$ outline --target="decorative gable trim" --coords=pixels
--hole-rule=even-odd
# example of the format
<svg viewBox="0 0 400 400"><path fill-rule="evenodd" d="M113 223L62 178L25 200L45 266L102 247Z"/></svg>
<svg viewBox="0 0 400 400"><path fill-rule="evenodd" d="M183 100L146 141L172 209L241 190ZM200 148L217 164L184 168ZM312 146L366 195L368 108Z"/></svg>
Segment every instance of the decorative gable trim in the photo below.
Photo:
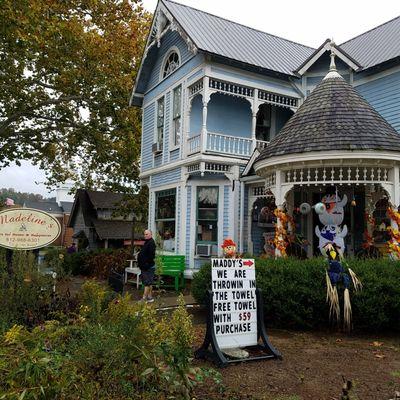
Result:
<svg viewBox="0 0 400 400"><path fill-rule="evenodd" d="M322 55L326 52L334 52L336 56L348 65L355 71L361 70L362 66L358 62L351 57L342 49L338 46L332 41L332 40L328 39L294 72L299 75L303 75Z"/></svg>
<svg viewBox="0 0 400 400"><path fill-rule="evenodd" d="M256 159L257 159L260 154L260 152L258 148L255 148L255 149L244 170L241 175L241 177L243 177L247 176L250 172Z"/></svg>
<svg viewBox="0 0 400 400"><path fill-rule="evenodd" d="M131 106L141 105L143 94L141 93L136 93L137 82L141 79L143 66L148 54L149 50L154 46L160 47L161 38L169 31L177 31L184 41L185 41L189 51L195 55L198 51L198 48L192 39L179 24L162 1L160 0L155 11L151 27L147 39L136 80L133 89L129 104Z"/></svg>

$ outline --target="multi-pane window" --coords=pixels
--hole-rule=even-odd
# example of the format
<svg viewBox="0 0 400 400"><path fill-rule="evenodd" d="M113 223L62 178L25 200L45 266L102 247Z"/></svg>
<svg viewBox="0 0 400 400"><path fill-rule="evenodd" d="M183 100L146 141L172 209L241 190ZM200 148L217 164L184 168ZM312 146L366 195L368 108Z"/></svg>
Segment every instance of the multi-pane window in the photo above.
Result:
<svg viewBox="0 0 400 400"><path fill-rule="evenodd" d="M156 229L161 241L162 246L164 251L175 251L175 232L176 198L176 189L174 189L161 191L156 193L156 206L155 217Z"/></svg>
<svg viewBox="0 0 400 400"><path fill-rule="evenodd" d="M197 243L212 244L217 244L218 240L218 187L198 187L197 194Z"/></svg>
<svg viewBox="0 0 400 400"><path fill-rule="evenodd" d="M180 63L179 56L177 52L173 51L169 55L165 63L163 73L163 78L167 77L169 75L179 67Z"/></svg>
<svg viewBox="0 0 400 400"><path fill-rule="evenodd" d="M163 97L158 100L157 105L157 143L161 144L163 143L164 129L164 97Z"/></svg>
<svg viewBox="0 0 400 400"><path fill-rule="evenodd" d="M173 137L174 145L176 146L180 144L181 136L181 100L182 88L183 87L179 86L173 90L173 121L172 125L173 131Z"/></svg>

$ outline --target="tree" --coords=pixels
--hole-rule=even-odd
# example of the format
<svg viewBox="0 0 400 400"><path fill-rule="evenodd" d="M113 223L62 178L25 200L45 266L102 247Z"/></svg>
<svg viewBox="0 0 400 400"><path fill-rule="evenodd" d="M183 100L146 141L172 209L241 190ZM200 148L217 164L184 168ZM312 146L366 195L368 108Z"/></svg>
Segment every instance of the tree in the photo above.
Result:
<svg viewBox="0 0 400 400"><path fill-rule="evenodd" d="M131 193L135 191L138 178L140 147L140 114L138 110L128 106L129 97L145 43L150 22L150 15L142 9L141 0L3 0L0 11L0 167L27 158L46 171L49 187L70 177L89 188L93 186Z"/></svg>

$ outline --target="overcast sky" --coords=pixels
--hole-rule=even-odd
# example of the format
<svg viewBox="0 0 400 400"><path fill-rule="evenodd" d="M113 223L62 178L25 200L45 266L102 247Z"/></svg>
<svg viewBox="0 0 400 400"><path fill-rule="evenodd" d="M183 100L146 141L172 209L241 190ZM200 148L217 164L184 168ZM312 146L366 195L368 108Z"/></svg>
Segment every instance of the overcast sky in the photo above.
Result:
<svg viewBox="0 0 400 400"><path fill-rule="evenodd" d="M260 30L316 48L327 38L331 38L339 44L400 15L400 2L395 0L364 1L358 0L302 0L248 0L244 1L224 0L179 0L179 2ZM21 167L14 166L0 170L0 187L12 187L20 191L26 191L48 195L44 185L39 183L45 180L44 173L24 162ZM157 0L143 0L144 7L152 13L155 9Z"/></svg>

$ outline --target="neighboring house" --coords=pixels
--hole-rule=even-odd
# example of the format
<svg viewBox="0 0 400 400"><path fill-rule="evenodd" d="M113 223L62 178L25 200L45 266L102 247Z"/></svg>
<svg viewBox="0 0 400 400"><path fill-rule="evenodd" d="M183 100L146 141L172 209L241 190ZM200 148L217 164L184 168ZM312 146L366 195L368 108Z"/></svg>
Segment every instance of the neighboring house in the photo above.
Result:
<svg viewBox="0 0 400 400"><path fill-rule="evenodd" d="M130 245L132 236L133 223L132 222L133 214L126 217L118 215L117 211L123 198L123 194L108 192L78 189L76 193L69 221L69 225L73 230L73 237L78 246L79 250L87 249L108 248L119 248Z"/></svg>
<svg viewBox="0 0 400 400"><path fill-rule="evenodd" d="M68 227L68 222L72 207L73 196L69 194L69 192L73 186L67 183L56 189L56 201L28 201L24 203L23 207L36 209L47 212L56 218L59 222L61 226L61 235L50 245L55 246L60 246L69 247L72 243L72 237L73 233L72 229Z"/></svg>
<svg viewBox="0 0 400 400"><path fill-rule="evenodd" d="M142 107L141 183L149 187L149 227L160 234L171 249L171 240L176 253L187 255L188 276L210 257L221 253L220 246L224 238L229 236L238 243L240 251L258 255L266 251L274 230L275 217L272 211L277 207L284 207L293 215L304 201L313 204L320 201L327 186L336 187L352 201L354 210L348 205L345 211L345 221L349 228L346 245L351 254L361 248L364 208L373 213L379 223L385 223L385 208L390 200L396 207L400 205L398 154L396 136L400 130L400 16L340 45L328 40L316 49L253 29L172 1L160 0L155 11L153 22L131 98L131 105ZM306 250L309 256L316 252L318 245L313 231L317 223L315 214L297 215L296 231L311 243ZM330 70L332 51L335 55L330 74L312 100L313 91ZM290 119L304 103L300 117ZM285 124L285 135L278 136Z"/></svg>

